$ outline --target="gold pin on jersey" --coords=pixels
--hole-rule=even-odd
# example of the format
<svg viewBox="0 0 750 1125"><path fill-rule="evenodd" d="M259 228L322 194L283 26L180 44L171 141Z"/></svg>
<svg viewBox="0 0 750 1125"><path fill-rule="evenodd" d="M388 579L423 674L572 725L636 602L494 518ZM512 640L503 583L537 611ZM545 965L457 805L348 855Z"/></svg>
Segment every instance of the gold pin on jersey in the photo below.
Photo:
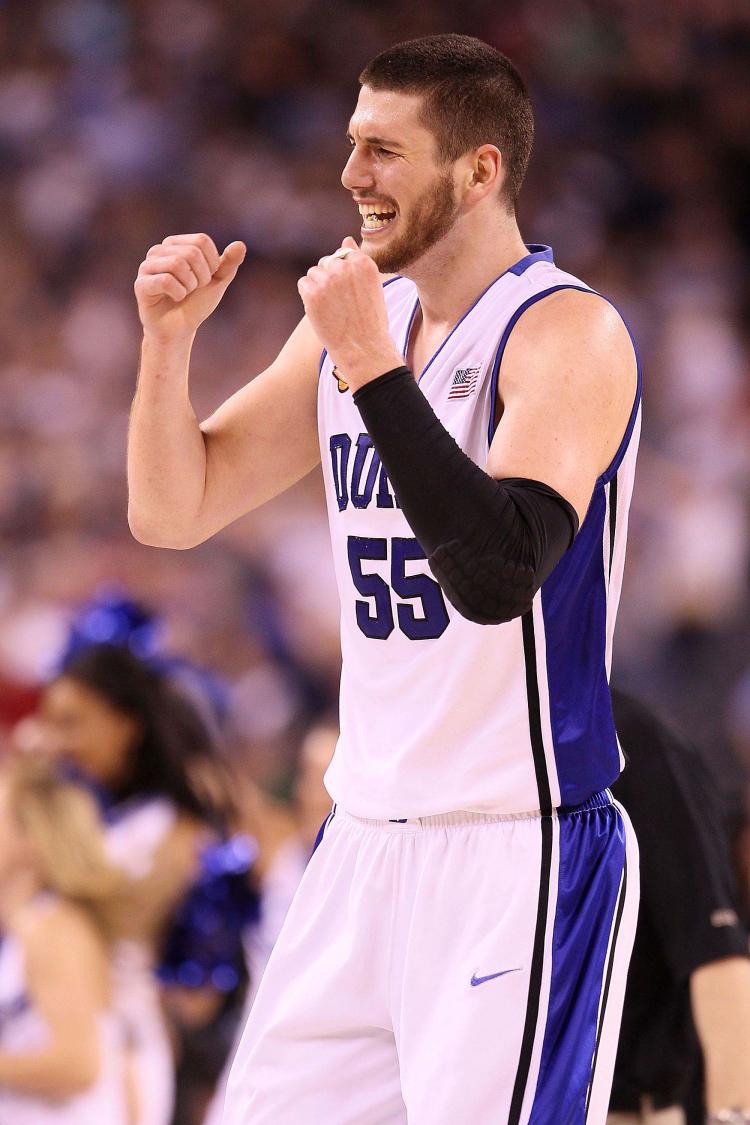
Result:
<svg viewBox="0 0 750 1125"><path fill-rule="evenodd" d="M345 393L349 388L348 384L342 377L339 370L336 365L333 365L332 370L332 375L336 379L338 386L339 393Z"/></svg>

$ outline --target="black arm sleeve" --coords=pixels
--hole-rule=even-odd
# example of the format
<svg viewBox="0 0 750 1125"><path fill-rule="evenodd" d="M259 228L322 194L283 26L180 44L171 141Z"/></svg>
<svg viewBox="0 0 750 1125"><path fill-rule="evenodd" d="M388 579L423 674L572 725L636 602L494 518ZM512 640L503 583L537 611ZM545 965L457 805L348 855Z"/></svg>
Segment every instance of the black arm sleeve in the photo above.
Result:
<svg viewBox="0 0 750 1125"><path fill-rule="evenodd" d="M517 478L494 480L465 454L439 420L407 367L398 368L362 386L353 396L367 430L380 457L406 517L427 556L431 569L450 601L463 616L480 624L494 624L520 616L530 608L535 593L570 545L578 529L577 513L563 497L543 483Z"/></svg>

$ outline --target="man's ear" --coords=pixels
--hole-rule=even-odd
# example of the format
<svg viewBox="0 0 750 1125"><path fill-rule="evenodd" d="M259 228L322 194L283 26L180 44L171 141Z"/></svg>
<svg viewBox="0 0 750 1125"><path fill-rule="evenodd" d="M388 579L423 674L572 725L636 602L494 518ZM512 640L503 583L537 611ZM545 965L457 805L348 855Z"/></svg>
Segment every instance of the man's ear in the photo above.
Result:
<svg viewBox="0 0 750 1125"><path fill-rule="evenodd" d="M484 187L491 189L498 185L503 175L503 167L502 154L496 146L487 143L474 151L472 161L472 174L471 183L473 187Z"/></svg>

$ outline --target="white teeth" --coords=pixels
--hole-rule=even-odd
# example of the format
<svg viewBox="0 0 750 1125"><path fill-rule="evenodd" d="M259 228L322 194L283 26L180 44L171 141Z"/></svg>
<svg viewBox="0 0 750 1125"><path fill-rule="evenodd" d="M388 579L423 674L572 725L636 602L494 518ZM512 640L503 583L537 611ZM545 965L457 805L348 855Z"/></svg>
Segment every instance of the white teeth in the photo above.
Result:
<svg viewBox="0 0 750 1125"><path fill-rule="evenodd" d="M396 211L381 211L371 204L358 204L358 208L363 220L363 226L365 229L376 230L381 229L392 221L396 216Z"/></svg>
<svg viewBox="0 0 750 1125"><path fill-rule="evenodd" d="M390 218L395 216L395 211L381 211L372 205L367 205L359 204L358 207L361 216L366 219L371 218L383 218L385 217Z"/></svg>

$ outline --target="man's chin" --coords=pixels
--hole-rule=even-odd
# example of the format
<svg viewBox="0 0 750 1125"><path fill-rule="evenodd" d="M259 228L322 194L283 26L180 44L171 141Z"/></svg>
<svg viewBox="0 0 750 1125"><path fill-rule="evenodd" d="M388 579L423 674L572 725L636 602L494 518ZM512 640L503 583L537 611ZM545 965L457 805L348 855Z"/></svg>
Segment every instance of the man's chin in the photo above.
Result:
<svg viewBox="0 0 750 1125"><path fill-rule="evenodd" d="M362 248L374 262L382 274L397 274L414 260L397 246L391 247L386 246L378 247L368 247L364 242Z"/></svg>

